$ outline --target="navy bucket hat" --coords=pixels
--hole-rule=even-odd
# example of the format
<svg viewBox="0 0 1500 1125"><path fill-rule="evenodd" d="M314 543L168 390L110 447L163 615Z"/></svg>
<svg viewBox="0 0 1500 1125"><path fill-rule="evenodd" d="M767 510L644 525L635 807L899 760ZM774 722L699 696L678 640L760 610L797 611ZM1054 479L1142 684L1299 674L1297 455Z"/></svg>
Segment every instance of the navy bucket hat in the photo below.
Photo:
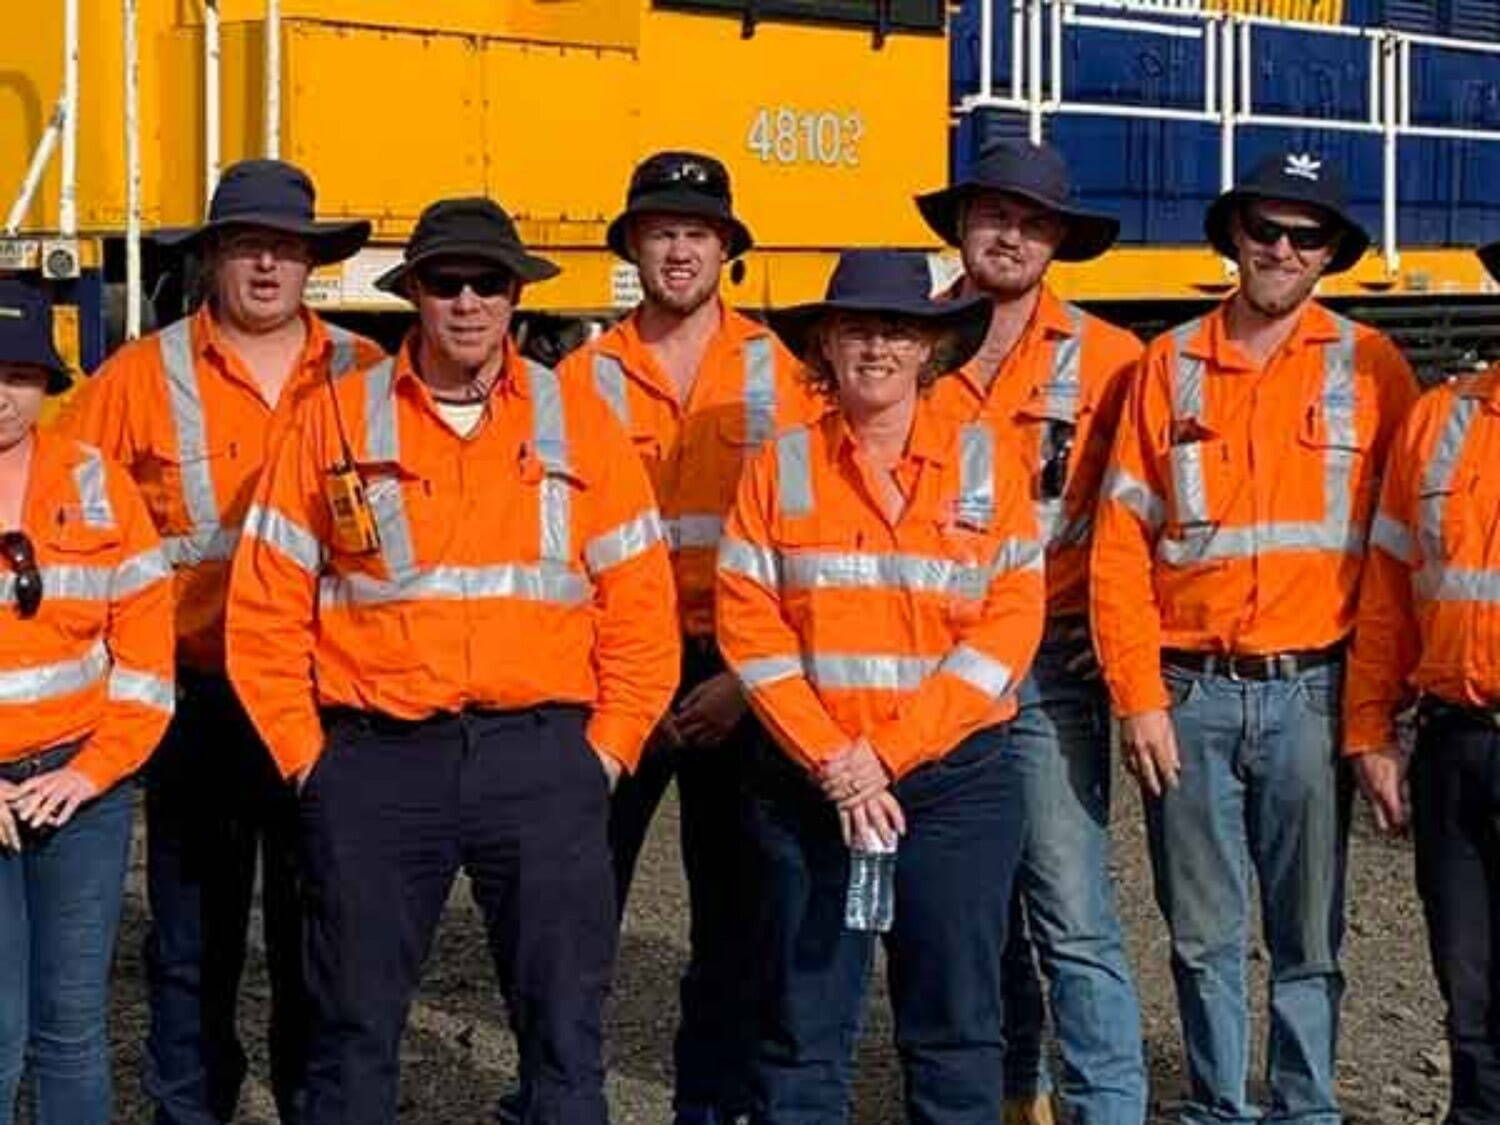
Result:
<svg viewBox="0 0 1500 1125"><path fill-rule="evenodd" d="M235 163L225 170L211 200L207 221L201 226L186 230L157 232L155 239L164 246L182 248L197 246L208 236L232 228L262 228L306 238L315 264L330 264L354 256L370 237L371 224L365 220L319 221L315 219L316 190L307 174L292 164L276 160L258 159Z"/></svg>
<svg viewBox="0 0 1500 1125"><path fill-rule="evenodd" d="M467 197L435 201L423 211L405 248L402 262L376 279L374 285L383 291L406 295L406 281L422 264L438 259L461 259L488 263L506 270L522 283L530 284L556 277L561 271L557 265L527 251L510 216L499 204L485 197Z"/></svg>
<svg viewBox="0 0 1500 1125"><path fill-rule="evenodd" d="M948 245L958 247L962 242L961 221L963 203L978 194L995 192L1018 196L1050 210L1064 220L1066 232L1054 258L1070 262L1088 261L1105 253L1119 236L1120 223L1116 218L1084 209L1075 199L1065 159L1053 145L1005 140L984 148L965 176L945 189L917 196L916 205L931 229Z"/></svg>
<svg viewBox="0 0 1500 1125"><path fill-rule="evenodd" d="M1271 155L1258 162L1240 183L1217 198L1207 211L1204 228L1208 241L1221 256L1235 261L1239 256L1231 235L1231 221L1238 208L1248 202L1264 200L1301 203L1317 207L1342 228L1339 244L1323 274L1328 275L1344 272L1356 264L1370 246L1371 236L1350 214L1346 186L1340 170L1333 164L1310 152L1285 152Z"/></svg>
<svg viewBox="0 0 1500 1125"><path fill-rule="evenodd" d="M993 307L986 297L947 301L932 299L933 280L926 255L915 251L864 249L843 252L829 282L824 300L795 306L768 314L768 321L792 353L804 360L814 341L814 329L828 316L835 313L870 314L908 319L952 337L952 346L944 355L945 370L954 370L966 363L979 349L988 333Z"/></svg>
<svg viewBox="0 0 1500 1125"><path fill-rule="evenodd" d="M726 253L730 259L738 258L753 246L750 230L734 215L729 173L722 162L708 155L687 151L666 151L654 154L643 161L634 170L628 190L625 210L611 222L607 232L607 245L617 256L627 261L634 261L629 252L628 233L630 220L640 214L675 214L707 219L722 225L730 231Z"/></svg>
<svg viewBox="0 0 1500 1125"><path fill-rule="evenodd" d="M21 281L0 279L0 364L41 368L47 372L47 394L60 394L72 386L73 380L67 365L59 355L54 344L52 304L46 295L34 287Z"/></svg>

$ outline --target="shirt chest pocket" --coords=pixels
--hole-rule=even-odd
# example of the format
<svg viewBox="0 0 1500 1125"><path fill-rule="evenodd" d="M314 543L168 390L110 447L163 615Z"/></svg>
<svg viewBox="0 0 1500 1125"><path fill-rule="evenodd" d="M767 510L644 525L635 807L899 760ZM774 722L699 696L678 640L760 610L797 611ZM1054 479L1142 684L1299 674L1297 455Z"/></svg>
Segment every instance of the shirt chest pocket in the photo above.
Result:
<svg viewBox="0 0 1500 1125"><path fill-rule="evenodd" d="M1487 480L1477 472L1467 471L1445 485L1424 487L1419 499L1419 515L1422 553L1430 560L1438 560L1454 567L1491 569L1500 568L1500 551L1497 547L1497 526L1500 522L1500 481Z"/></svg>
<svg viewBox="0 0 1500 1125"><path fill-rule="evenodd" d="M96 636L107 618L122 544L120 532L113 522L94 518L100 514L72 508L60 511L52 526L40 538L40 562L43 575L43 599L68 603L70 608L61 626L81 640Z"/></svg>
<svg viewBox="0 0 1500 1125"><path fill-rule="evenodd" d="M856 631L861 614L869 615L877 604L880 584L879 557L863 545L858 530L837 519L816 513L804 516L780 516L775 533L779 570L778 576L783 616L794 626L807 650L828 649L830 645L847 647Z"/></svg>
<svg viewBox="0 0 1500 1125"><path fill-rule="evenodd" d="M1299 473L1305 480L1305 487L1325 505L1351 504L1356 512L1373 501L1379 480L1369 454L1374 438L1358 417L1352 395L1330 395L1309 406L1304 413L1294 453L1299 455Z"/></svg>
<svg viewBox="0 0 1500 1125"><path fill-rule="evenodd" d="M226 443L198 449L151 453L137 475L140 490L159 533L165 536L178 536L216 527L220 524L224 502L219 491L230 483L239 452L236 443Z"/></svg>

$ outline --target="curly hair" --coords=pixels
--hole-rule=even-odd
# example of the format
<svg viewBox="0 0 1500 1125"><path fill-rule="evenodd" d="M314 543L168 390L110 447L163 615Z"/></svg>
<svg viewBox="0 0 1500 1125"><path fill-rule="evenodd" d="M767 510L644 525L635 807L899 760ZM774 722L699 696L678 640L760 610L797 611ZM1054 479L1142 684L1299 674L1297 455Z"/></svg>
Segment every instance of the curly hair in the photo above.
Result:
<svg viewBox="0 0 1500 1125"><path fill-rule="evenodd" d="M829 321L825 316L809 335L809 345L802 359L803 379L811 389L829 401L837 402L838 394L837 377L824 354L822 345ZM931 354L918 373L918 394L926 394L939 378L961 365L957 363L958 335L952 331L927 333L933 342Z"/></svg>

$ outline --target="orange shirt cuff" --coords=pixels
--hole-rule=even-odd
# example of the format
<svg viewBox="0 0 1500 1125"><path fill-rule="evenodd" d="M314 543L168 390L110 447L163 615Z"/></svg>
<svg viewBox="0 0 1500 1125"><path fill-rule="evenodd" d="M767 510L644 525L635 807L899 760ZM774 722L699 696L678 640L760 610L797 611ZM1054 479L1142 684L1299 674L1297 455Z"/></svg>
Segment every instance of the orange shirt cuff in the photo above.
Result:
<svg viewBox="0 0 1500 1125"><path fill-rule="evenodd" d="M1115 705L1118 718L1129 718L1155 711L1166 711L1169 707L1169 698L1161 676L1145 677L1116 684Z"/></svg>
<svg viewBox="0 0 1500 1125"><path fill-rule="evenodd" d="M596 751L605 753L616 759L627 772L633 772L639 760L648 732L642 730L641 725L630 717L604 712L594 712L587 725L586 735L589 742Z"/></svg>
<svg viewBox="0 0 1500 1125"><path fill-rule="evenodd" d="M69 764L70 768L76 769L93 783L101 794L109 790L126 776L109 754L94 747L90 739Z"/></svg>

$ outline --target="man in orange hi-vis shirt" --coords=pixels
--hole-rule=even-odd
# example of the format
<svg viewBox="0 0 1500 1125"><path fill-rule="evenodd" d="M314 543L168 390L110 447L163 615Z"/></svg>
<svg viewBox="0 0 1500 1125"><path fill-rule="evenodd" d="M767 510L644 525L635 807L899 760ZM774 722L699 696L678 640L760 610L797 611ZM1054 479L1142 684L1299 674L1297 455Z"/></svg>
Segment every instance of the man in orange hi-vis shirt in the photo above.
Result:
<svg viewBox="0 0 1500 1125"><path fill-rule="evenodd" d="M1403 788L1408 765L1398 741L1394 720L1414 699L1418 704L1418 737L1410 768L1410 818L1414 827L1417 887L1424 905L1434 970L1445 1002L1451 1063L1449 1125L1479 1125L1500 1120L1500 959L1496 946L1500 901L1500 570L1500 474L1500 364L1431 391L1415 407L1391 449L1362 586L1346 686L1344 746L1381 825L1392 833L1405 827L1409 813ZM1492 276L1500 279L1500 242L1479 251Z"/></svg>
<svg viewBox="0 0 1500 1125"><path fill-rule="evenodd" d="M1130 389L1096 522L1090 582L1096 647L1122 726L1125 764L1143 786L1158 901L1169 927L1191 1091L1182 1119L1192 1125L1260 1120L1247 1098L1249 1015L1246 988L1252 865L1258 876L1270 967L1269 1078L1277 1116L1322 1125L1340 1121L1334 1086L1349 785L1338 761L1338 704L1344 657L1381 467L1393 433L1417 394L1412 371L1388 338L1329 312L1311 298L1319 277L1354 266L1370 240L1348 213L1339 173L1313 153L1275 154L1209 208L1205 226L1210 244L1239 265L1241 288L1218 308L1152 342Z"/></svg>
<svg viewBox="0 0 1500 1125"><path fill-rule="evenodd" d="M144 1083L159 1125L208 1125L233 1119L248 1062L237 1032L237 1003L259 853L263 869L264 930L271 980L269 1043L273 1090L282 1121L297 1122L306 1048L306 996L301 974L292 799L229 686L224 670L224 609L231 559L259 472L296 398L382 355L380 348L324 321L304 306L304 287L312 265L347 259L369 236L368 222L317 222L313 184L302 171L283 162L254 160L226 168L203 226L162 238L199 254L209 282L209 296L196 312L115 353L89 382L61 425L125 467L140 487L175 573L180 700L176 716L147 773L147 882L153 921L146 952L152 1014Z"/></svg>
<svg viewBox="0 0 1500 1125"><path fill-rule="evenodd" d="M1022 771L1029 825L1006 954L1005 1039L1006 1122L1012 1125L1050 1125L1053 1117L1042 1037L1046 1022L1038 964L1046 978L1064 1077L1058 1093L1067 1109L1091 1125L1138 1125L1147 1099L1139 1007L1125 950L1110 871L1110 726L1107 694L1094 666L1087 616L1087 564L1092 518L1128 380L1143 349L1135 336L1058 299L1045 279L1052 261L1085 261L1105 253L1119 232L1117 220L1087 211L1073 198L1063 154L1049 145L1007 141L985 150L959 182L917 198L918 206L936 234L962 251L965 273L955 291L988 297L994 314L979 354L933 389L935 404L966 422L979 416L994 423L1026 460L1039 522L1047 542L1047 627L1037 659L1018 692L1019 713L1010 730L1024 751L1012 759Z"/></svg>
<svg viewBox="0 0 1500 1125"><path fill-rule="evenodd" d="M522 358L507 333L523 285L553 277L557 267L526 252L507 213L486 198L435 202L420 218L401 263L378 283L415 303L420 319L396 356L306 399L267 469L234 567L228 613L229 666L234 685L283 774L297 783L308 910L307 959L314 1014L306 1125L395 1125L400 1037L427 950L456 875L465 869L485 917L498 976L520 1044L524 1122L604 1125L602 1009L612 970L616 929L607 835L608 794L616 778L634 765L677 684L679 649L670 562L646 472L595 395Z"/></svg>
<svg viewBox="0 0 1500 1125"><path fill-rule="evenodd" d="M730 308L719 296L723 268L751 247L751 233L733 211L728 171L711 155L662 151L642 161L632 176L625 209L609 228L608 242L617 255L638 267L644 299L625 319L559 365L559 378L595 389L624 427L651 476L672 551L684 644L682 681L672 712L659 728L636 774L623 780L612 801L611 836L620 913L652 817L674 775L680 792L680 849L689 887L692 947L681 990L681 1018L675 1042L674 1113L678 1125L727 1125L749 1111L746 1069L754 1022L752 925L755 902L741 816L743 766L755 729L738 682L724 667L714 639L714 565L724 517L747 459L772 435L821 412L794 359L768 328Z"/></svg>

